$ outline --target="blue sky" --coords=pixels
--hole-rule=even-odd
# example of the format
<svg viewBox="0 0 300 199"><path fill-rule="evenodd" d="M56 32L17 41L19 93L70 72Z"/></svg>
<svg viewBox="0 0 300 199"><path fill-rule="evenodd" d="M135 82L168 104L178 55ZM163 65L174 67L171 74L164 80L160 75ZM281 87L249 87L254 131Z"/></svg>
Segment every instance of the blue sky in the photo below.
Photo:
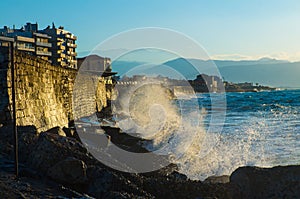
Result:
<svg viewBox="0 0 300 199"><path fill-rule="evenodd" d="M36 0L12 0L10 1L1 1L0 26L4 25L20 27L27 22L38 22L41 29L54 22L58 26L63 26L78 36L78 52L90 51L101 42L115 34L134 28L149 27L159 27L172 29L183 33L194 39L204 47L212 58L227 59L251 59L266 56L282 59L288 59L293 61L300 60L300 0L294 0L222 0L189 0L185 1L181 0L117 0L113 1L89 0L40 1Z"/></svg>

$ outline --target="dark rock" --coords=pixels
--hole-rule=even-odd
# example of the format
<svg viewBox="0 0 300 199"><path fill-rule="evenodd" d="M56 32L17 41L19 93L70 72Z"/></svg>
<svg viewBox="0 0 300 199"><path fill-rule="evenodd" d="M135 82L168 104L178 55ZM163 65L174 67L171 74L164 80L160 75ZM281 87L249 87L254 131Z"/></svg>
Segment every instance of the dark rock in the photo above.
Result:
<svg viewBox="0 0 300 199"><path fill-rule="evenodd" d="M2 146L0 144L0 148L1 147L5 148L3 146L3 144L12 144L13 142L13 128L10 124L9 126L2 126L0 129L0 133L1 137L0 141L2 142Z"/></svg>
<svg viewBox="0 0 300 199"><path fill-rule="evenodd" d="M38 172L35 170L28 168L22 168L21 170L20 168L19 175L21 177L28 177L34 179L41 179L42 177L39 172Z"/></svg>
<svg viewBox="0 0 300 199"><path fill-rule="evenodd" d="M36 145L32 146L32 150L27 160L27 164L32 168L36 169L45 174L51 166L52 167L57 163L64 160L69 157L74 157L81 160L85 162L85 163L96 162L87 151L87 150L83 145L73 138L63 137L53 134L45 133L41 133L38 138Z"/></svg>
<svg viewBox="0 0 300 199"><path fill-rule="evenodd" d="M52 167L48 170L47 175L52 179L61 183L70 184L82 184L86 183L87 179L86 172L87 167L85 163L82 161L72 157L68 157L68 158L64 160L59 162Z"/></svg>
<svg viewBox="0 0 300 199"><path fill-rule="evenodd" d="M176 164L170 163L170 164L158 170L142 174L142 175L150 177L154 177L159 176L159 177L163 176L176 175L176 173L179 174L177 171L178 170L178 166ZM166 156L165 159L166 160L168 160ZM185 176L186 175L182 174L183 175Z"/></svg>
<svg viewBox="0 0 300 199"><path fill-rule="evenodd" d="M8 184L5 182L0 181L0 198L15 198L26 199L26 198L22 192L18 190L18 188L13 187L13 188Z"/></svg>
<svg viewBox="0 0 300 199"><path fill-rule="evenodd" d="M73 137L75 130L70 128L64 127L62 128L64 129L62 129L68 138L69 137Z"/></svg>
<svg viewBox="0 0 300 199"><path fill-rule="evenodd" d="M132 194L131 194L124 192L108 192L104 194L103 197L103 198L108 199L126 199L141 198L139 199L145 198L149 199L152 197L138 197Z"/></svg>
<svg viewBox="0 0 300 199"><path fill-rule="evenodd" d="M229 183L230 181L230 176L226 175L221 175L223 176L211 176L205 179L203 183L214 184L220 184Z"/></svg>
<svg viewBox="0 0 300 199"><path fill-rule="evenodd" d="M159 174L163 176L167 176L171 174L178 173L177 170L178 172L178 166L176 164L170 163L169 165L165 167L160 169L159 171L158 169Z"/></svg>
<svg viewBox="0 0 300 199"><path fill-rule="evenodd" d="M36 127L32 125L27 125L29 126L19 126L18 125L17 130L19 134L25 134L23 133L28 134L32 134L37 135L38 133L37 134L37 129Z"/></svg>
<svg viewBox="0 0 300 199"><path fill-rule="evenodd" d="M178 181L184 181L188 180L187 176L176 171L173 171L169 176L175 180Z"/></svg>
<svg viewBox="0 0 300 199"><path fill-rule="evenodd" d="M147 141L149 141L141 138L140 138L137 136L133 136L123 132L119 128L107 126L101 126L101 127L105 132L106 134L110 136L110 139L112 143L123 149L127 151L138 153L145 153L150 152L143 147L142 146L142 142Z"/></svg>
<svg viewBox="0 0 300 199"><path fill-rule="evenodd" d="M114 175L110 172L105 169L103 169L95 167L89 167L87 173L89 180L90 184L89 182L88 193L90 193L92 195L97 197L98 198L103 197L105 193L109 192L110 191L113 185L113 181Z"/></svg>
<svg viewBox="0 0 300 199"><path fill-rule="evenodd" d="M83 141L88 148L97 148L102 150L103 151L107 148L110 142L108 136L109 135L97 133L83 132L85 133L80 133L80 136Z"/></svg>
<svg viewBox="0 0 300 199"><path fill-rule="evenodd" d="M234 198L300 198L300 166L277 166L279 167L270 168L246 167L242 167L233 172L230 178L230 182L233 186L235 185L237 189L233 195Z"/></svg>
<svg viewBox="0 0 300 199"><path fill-rule="evenodd" d="M77 129L72 129L74 130L73 135L72 137L77 140L77 141L82 142L80 137L77 131L75 130Z"/></svg>
<svg viewBox="0 0 300 199"><path fill-rule="evenodd" d="M66 133L59 127L54 127L50 129L45 132L48 133L61 136L66 137Z"/></svg>
<svg viewBox="0 0 300 199"><path fill-rule="evenodd" d="M25 162L29 159L28 158L32 152L33 148L37 142L38 140L38 136L36 132L37 131L27 132L27 133L23 131L24 132L20 131L22 132L19 132L18 140L19 154L19 158L20 162Z"/></svg>
<svg viewBox="0 0 300 199"><path fill-rule="evenodd" d="M87 169L87 174L89 181L88 194L89 194L97 198L153 198L153 196L145 191L135 183L140 183L140 178L137 174L136 176L126 173L124 177L122 173L113 171L108 169L92 166ZM132 181L128 179L134 180Z"/></svg>
<svg viewBox="0 0 300 199"><path fill-rule="evenodd" d="M81 142L81 140L75 128L71 128L63 127L63 131L64 131L67 137L75 138L77 141Z"/></svg>

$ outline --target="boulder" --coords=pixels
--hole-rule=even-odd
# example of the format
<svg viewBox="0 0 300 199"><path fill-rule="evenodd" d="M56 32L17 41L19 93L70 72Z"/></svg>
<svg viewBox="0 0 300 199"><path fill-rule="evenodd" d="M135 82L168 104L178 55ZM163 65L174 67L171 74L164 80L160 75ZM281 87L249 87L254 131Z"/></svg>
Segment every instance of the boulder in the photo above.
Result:
<svg viewBox="0 0 300 199"><path fill-rule="evenodd" d="M141 179L138 175L130 174L126 174L125 173L126 177L122 175L122 173L115 172L109 169L97 167L98 166L90 166L87 171L88 181L89 182L88 187L87 193L97 198L154 198L151 194L146 192L140 187L135 184Z"/></svg>
<svg viewBox="0 0 300 199"><path fill-rule="evenodd" d="M52 134L61 136L66 137L66 133L58 126L57 127L53 127L53 128L46 131L46 133L51 133Z"/></svg>
<svg viewBox="0 0 300 199"><path fill-rule="evenodd" d="M233 198L300 198L300 166L279 166L271 168L245 167L238 168L236 171L234 171L230 177L230 181L231 185L236 187L235 193L233 194Z"/></svg>
<svg viewBox="0 0 300 199"><path fill-rule="evenodd" d="M174 163L170 163L170 164L157 170L146 173L141 174L148 177L156 177L167 176L177 178L175 177L184 178L188 178L183 174L178 173L178 166L175 164ZM160 158L164 158L164 161L168 161L168 157L166 155L165 157L159 156Z"/></svg>
<svg viewBox="0 0 300 199"><path fill-rule="evenodd" d="M103 198L108 199L125 199L140 198L155 198L153 197L148 197L150 196L145 197L137 196L136 195L125 192L108 192L104 194Z"/></svg>
<svg viewBox="0 0 300 199"><path fill-rule="evenodd" d="M48 133L57 135L61 136L66 137L66 133L63 131L64 130L60 128L62 127L54 127L46 131Z"/></svg>
<svg viewBox="0 0 300 199"><path fill-rule="evenodd" d="M62 129L68 138L69 137L73 137L75 130L70 128L64 127L62 128L64 129Z"/></svg>
<svg viewBox="0 0 300 199"><path fill-rule="evenodd" d="M87 177L86 172L87 168L86 164L82 161L78 159L72 157L68 157L68 158L64 160L59 162L49 169L47 173L47 176L56 181L61 183L68 184L83 184L87 181Z"/></svg>
<svg viewBox="0 0 300 199"><path fill-rule="evenodd" d="M113 173L108 171L105 169L94 167L89 167L87 172L89 180L89 182L88 193L99 198L103 197L105 193L110 192L108 191L112 189L114 179L114 175Z"/></svg>
<svg viewBox="0 0 300 199"><path fill-rule="evenodd" d="M81 142L81 139L79 135L78 134L78 133L74 127L69 128L65 127L64 126L62 130L65 132L65 133L67 137L74 138L78 141Z"/></svg>
<svg viewBox="0 0 300 199"><path fill-rule="evenodd" d="M73 138L63 137L57 135L43 132L39 135L36 143L31 148L31 152L28 157L27 162L30 167L38 170L43 173L47 173L48 169L52 167L57 163L64 160L69 157L74 157L78 159L82 160L87 164L96 162L87 151L87 150L83 145ZM20 150L20 156L23 154Z"/></svg>
<svg viewBox="0 0 300 199"><path fill-rule="evenodd" d="M174 171L168 176L170 177L175 181L187 181L188 180L187 176L183 174L178 172L179 171Z"/></svg>
<svg viewBox="0 0 300 199"><path fill-rule="evenodd" d="M227 175L224 175L220 176L211 176L205 179L203 183L214 184L220 184L229 183L230 181L230 177Z"/></svg>

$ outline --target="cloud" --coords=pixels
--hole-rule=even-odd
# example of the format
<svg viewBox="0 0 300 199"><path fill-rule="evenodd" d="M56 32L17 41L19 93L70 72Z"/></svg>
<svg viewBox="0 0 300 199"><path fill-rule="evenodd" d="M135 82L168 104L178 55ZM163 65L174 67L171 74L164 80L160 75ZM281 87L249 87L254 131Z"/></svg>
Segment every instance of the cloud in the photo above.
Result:
<svg viewBox="0 0 300 199"><path fill-rule="evenodd" d="M218 60L233 60L237 61L244 60L257 60L263 58L270 58L280 60L285 60L294 62L299 61L300 61L300 51L298 52L291 53L283 52L273 53L269 54L259 55L251 55L253 56L238 54L225 54L215 55L211 56L211 59Z"/></svg>
<svg viewBox="0 0 300 199"><path fill-rule="evenodd" d="M237 60L235 61L244 60L252 60L257 59L252 56L243 55L239 54L222 54L220 55L215 55L211 56L211 59L218 60Z"/></svg>
<svg viewBox="0 0 300 199"><path fill-rule="evenodd" d="M286 60L294 62L296 61L300 61L300 50L299 52L291 53L284 52L274 53L270 55L270 57L282 60Z"/></svg>

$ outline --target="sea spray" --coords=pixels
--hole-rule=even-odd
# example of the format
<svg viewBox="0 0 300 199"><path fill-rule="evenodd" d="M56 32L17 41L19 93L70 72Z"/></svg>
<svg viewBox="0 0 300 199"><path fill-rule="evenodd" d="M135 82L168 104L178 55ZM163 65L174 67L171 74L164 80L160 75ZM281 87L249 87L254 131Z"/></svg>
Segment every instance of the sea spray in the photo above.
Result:
<svg viewBox="0 0 300 199"><path fill-rule="evenodd" d="M299 148L299 100L300 91L285 91L254 93L227 93L227 116L222 133L207 130L213 113L210 108L212 104L206 103L219 94L199 94L187 96L180 98L172 94L172 89L164 86L157 81L153 81L134 86L125 86L119 89L118 100L112 104L115 108L114 112L116 120L123 131L132 135L152 139L151 143L147 142L143 145L149 150L158 154L169 155L171 161L177 164L180 172L185 174L191 179L203 180L209 176L220 175L229 175L238 167L247 165L269 167L279 165L298 164L300 159Z"/></svg>
<svg viewBox="0 0 300 199"><path fill-rule="evenodd" d="M213 148L208 154L203 156L200 151L199 158L194 159L195 161L189 163L185 170L182 170L183 173L187 174L189 178L196 179L204 179L209 176L218 175L230 175L236 169L241 166L250 166L271 167L279 165L298 164L300 159L299 130L299 99L300 91L277 91L275 92L247 93L227 93L227 116L222 133L219 136L219 140L218 144L214 144ZM217 138L213 133L206 133L206 137L211 136ZM209 111L204 122L211 119ZM199 99L204 100L203 95L199 95ZM212 142L202 142L208 145ZM201 151L206 149L202 146ZM209 105L204 106L209 108Z"/></svg>
<svg viewBox="0 0 300 199"><path fill-rule="evenodd" d="M144 147L157 154L164 155L168 155L171 161L178 164L180 170L184 171L187 165L191 165L198 157L197 155L201 149L202 143L205 137L205 132L202 121L205 112L204 108L200 108L197 100L193 100L194 110L187 113L183 110L185 101L191 103L186 96L181 96L184 100L178 99L174 94L171 89L155 81L156 82L144 82L144 84L133 87L134 86L120 86L117 91L118 95L117 100L113 102L113 112L118 121L119 126L124 132L153 141L151 142L144 143Z"/></svg>
<svg viewBox="0 0 300 199"><path fill-rule="evenodd" d="M119 99L115 103L114 115L121 115L118 122L121 129L126 132L153 141L144 143L144 147L153 152L162 155L168 155L171 161L177 164L180 172L185 174L191 179L198 179L203 180L209 176L220 175L230 175L230 173L240 166L249 165L260 165L265 166L263 160L264 148L257 145L257 140L262 138L259 127L264 123L256 124L256 129L251 128L241 128L242 135L238 133L229 137L216 132L208 132L203 123L204 118L208 115L204 108L199 106L198 100L195 96L185 97L179 99L171 93L171 89L165 87L158 83L150 82L146 82L134 88L125 87L119 88ZM189 107L193 106L193 109L184 109L187 102Z"/></svg>

